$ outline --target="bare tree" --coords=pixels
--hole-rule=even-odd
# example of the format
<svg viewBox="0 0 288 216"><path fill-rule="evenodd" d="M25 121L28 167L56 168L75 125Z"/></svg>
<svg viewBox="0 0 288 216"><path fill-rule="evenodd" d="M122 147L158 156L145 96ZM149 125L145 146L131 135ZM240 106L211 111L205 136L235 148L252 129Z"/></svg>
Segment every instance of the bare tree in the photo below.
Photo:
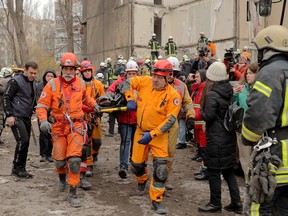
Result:
<svg viewBox="0 0 288 216"><path fill-rule="evenodd" d="M54 11L53 2L54 1L50 0L44 5L43 10L42 19L50 19L50 20L54 19L54 16L53 9Z"/></svg>
<svg viewBox="0 0 288 216"><path fill-rule="evenodd" d="M73 16L72 11L73 1L71 0L64 0L64 2L63 4L63 0L58 0L60 7L61 15L64 22L67 36L67 51L73 53L74 51L74 42L73 25Z"/></svg>
<svg viewBox="0 0 288 216"><path fill-rule="evenodd" d="M23 12L24 14L23 5L23 0L6 0L6 3L8 11L8 16L10 16L13 22L14 28L15 31L18 44L19 50L18 49L19 55L19 60L17 54L13 56L17 57L16 58L15 60L18 66L23 66L24 63L28 61L29 57L29 54L26 39L24 32L23 23ZM15 49L15 53L17 53L16 47ZM16 40L14 40L14 44L15 42ZM13 48L15 47L14 45Z"/></svg>

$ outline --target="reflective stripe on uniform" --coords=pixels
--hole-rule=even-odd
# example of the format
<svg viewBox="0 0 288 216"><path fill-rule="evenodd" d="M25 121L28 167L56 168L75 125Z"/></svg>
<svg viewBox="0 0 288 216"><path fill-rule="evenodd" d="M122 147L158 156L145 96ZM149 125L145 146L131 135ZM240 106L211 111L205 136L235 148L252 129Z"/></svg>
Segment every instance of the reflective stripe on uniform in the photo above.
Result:
<svg viewBox="0 0 288 216"><path fill-rule="evenodd" d="M81 87L84 88L85 86L85 81L81 79L80 82L81 80Z"/></svg>
<svg viewBox="0 0 288 216"><path fill-rule="evenodd" d="M288 184L288 175L276 175L275 177L277 184L277 185L282 184Z"/></svg>
<svg viewBox="0 0 288 216"><path fill-rule="evenodd" d="M288 117L288 99L287 101L288 93L288 81L286 78L285 84L286 82L285 94L284 105L282 113L281 120L282 121L281 124L282 128L283 127L288 125L287 115Z"/></svg>
<svg viewBox="0 0 288 216"><path fill-rule="evenodd" d="M195 125L201 125L205 124L205 121L195 121Z"/></svg>
<svg viewBox="0 0 288 216"><path fill-rule="evenodd" d="M261 135L255 133L249 130L244 124L243 122L242 127L242 134L244 137L246 139L253 142L257 142L261 137Z"/></svg>
<svg viewBox="0 0 288 216"><path fill-rule="evenodd" d="M194 108L200 108L200 104L194 104Z"/></svg>
<svg viewBox="0 0 288 216"><path fill-rule="evenodd" d="M256 81L253 87L255 89L260 92L264 94L265 96L270 97L271 93L272 93L272 89L266 85L259 81Z"/></svg>
<svg viewBox="0 0 288 216"><path fill-rule="evenodd" d="M288 147L287 149L288 140L281 140L282 146L282 158L283 166L282 166L276 171L276 175L279 175L280 173L280 176L284 174L286 174L286 178L288 174Z"/></svg>
<svg viewBox="0 0 288 216"><path fill-rule="evenodd" d="M184 107L184 111L188 111L189 109L193 109L193 105L189 105Z"/></svg>
<svg viewBox="0 0 288 216"><path fill-rule="evenodd" d="M254 202L251 203L250 214L252 216L260 216L259 209L260 208L260 204L257 204Z"/></svg>
<svg viewBox="0 0 288 216"><path fill-rule="evenodd" d="M38 102L36 108L43 108L43 107L47 109L49 109L49 107L43 104L39 103Z"/></svg>
<svg viewBox="0 0 288 216"><path fill-rule="evenodd" d="M174 124L177 118L178 117L176 117L173 115L171 115L169 119L160 129L161 132L164 133L171 128Z"/></svg>

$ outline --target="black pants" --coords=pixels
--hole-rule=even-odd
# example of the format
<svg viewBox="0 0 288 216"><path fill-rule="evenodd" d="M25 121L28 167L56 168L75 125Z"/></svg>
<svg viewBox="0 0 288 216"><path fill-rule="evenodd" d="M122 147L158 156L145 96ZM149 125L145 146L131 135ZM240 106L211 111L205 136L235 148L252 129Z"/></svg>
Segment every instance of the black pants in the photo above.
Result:
<svg viewBox="0 0 288 216"><path fill-rule="evenodd" d="M29 145L30 136L31 130L31 120L30 118L24 119L16 118L15 116L15 123L11 128L12 131L16 141L16 145L13 163L14 169L20 168L24 168L26 167L26 163Z"/></svg>
<svg viewBox="0 0 288 216"><path fill-rule="evenodd" d="M42 156L51 156L52 152L52 147L51 134L47 132L44 132L40 130L40 123L38 119L38 123L40 134L39 138L40 154Z"/></svg>
<svg viewBox="0 0 288 216"><path fill-rule="evenodd" d="M154 61L156 59L158 59L159 53L160 52L151 52L151 60Z"/></svg>
<svg viewBox="0 0 288 216"><path fill-rule="evenodd" d="M231 201L231 203L239 203L240 201L240 197L239 190L236 179L234 173L234 168L229 168L224 170L208 168L209 181L210 191L210 203L216 206L221 206L221 178L220 174L222 173L224 178L228 185L230 193Z"/></svg>
<svg viewBox="0 0 288 216"><path fill-rule="evenodd" d="M109 134L114 134L114 132L115 122L118 117L119 114L116 112L111 112L113 113L109 113L109 121L108 119L109 127Z"/></svg>

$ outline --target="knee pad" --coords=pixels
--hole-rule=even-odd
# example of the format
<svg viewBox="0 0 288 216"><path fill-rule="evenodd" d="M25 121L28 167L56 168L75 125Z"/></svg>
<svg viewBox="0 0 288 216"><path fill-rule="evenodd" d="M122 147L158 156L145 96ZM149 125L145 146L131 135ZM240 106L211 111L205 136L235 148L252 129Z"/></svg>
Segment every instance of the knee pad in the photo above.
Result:
<svg viewBox="0 0 288 216"><path fill-rule="evenodd" d="M58 169L64 169L66 166L66 160L54 160L55 167Z"/></svg>
<svg viewBox="0 0 288 216"><path fill-rule="evenodd" d="M132 160L131 163L131 170L133 174L134 174L138 177L140 177L144 175L145 173L145 169L146 165L145 162L138 164L140 163L134 163Z"/></svg>
<svg viewBox="0 0 288 216"><path fill-rule="evenodd" d="M154 158L153 164L154 172L153 170L154 183L153 183L155 187L161 188L164 187L166 181L168 176L167 159L161 158Z"/></svg>
<svg viewBox="0 0 288 216"><path fill-rule="evenodd" d="M80 172L81 158L79 157L73 157L69 158L68 162L69 166L69 170L74 174L78 174Z"/></svg>
<svg viewBox="0 0 288 216"><path fill-rule="evenodd" d="M91 156L91 145L89 144L87 145L83 145L82 150L81 161L83 161L87 160L88 157Z"/></svg>
<svg viewBox="0 0 288 216"><path fill-rule="evenodd" d="M98 152L100 148L102 143L100 138L92 138L92 149L96 152Z"/></svg>

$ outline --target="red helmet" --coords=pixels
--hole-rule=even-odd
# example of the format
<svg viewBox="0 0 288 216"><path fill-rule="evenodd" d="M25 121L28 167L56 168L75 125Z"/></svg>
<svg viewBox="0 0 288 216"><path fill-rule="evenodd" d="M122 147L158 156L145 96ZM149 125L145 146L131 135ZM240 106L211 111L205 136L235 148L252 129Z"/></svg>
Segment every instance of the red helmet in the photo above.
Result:
<svg viewBox="0 0 288 216"><path fill-rule="evenodd" d="M94 71L94 68L91 62L86 60L84 61L82 61L81 64L81 70L80 68L81 72L87 70L92 69L90 70Z"/></svg>
<svg viewBox="0 0 288 216"><path fill-rule="evenodd" d="M144 65L142 64L145 62L141 59L140 58L137 62L138 66Z"/></svg>
<svg viewBox="0 0 288 216"><path fill-rule="evenodd" d="M76 69L79 65L79 63L75 54L71 53L65 53L62 57L60 66L61 65L62 67L66 66L71 67L75 67Z"/></svg>
<svg viewBox="0 0 288 216"><path fill-rule="evenodd" d="M173 68L172 64L167 60L165 58L164 60L160 60L155 63L152 69L152 74L154 74L162 76L169 76L171 72L172 74L173 72Z"/></svg>

